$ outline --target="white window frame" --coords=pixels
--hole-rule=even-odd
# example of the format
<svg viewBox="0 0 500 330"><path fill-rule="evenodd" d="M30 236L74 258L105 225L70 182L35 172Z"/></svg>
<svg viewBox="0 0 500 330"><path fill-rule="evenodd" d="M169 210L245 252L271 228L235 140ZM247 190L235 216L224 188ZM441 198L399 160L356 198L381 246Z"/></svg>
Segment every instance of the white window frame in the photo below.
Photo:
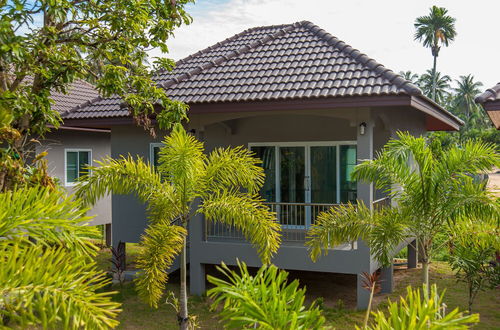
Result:
<svg viewBox="0 0 500 330"><path fill-rule="evenodd" d="M154 165L154 148L156 147L160 147L160 149L163 145L163 143L157 142L153 142L155 143L150 143L149 152L149 163L152 168Z"/></svg>
<svg viewBox="0 0 500 330"><path fill-rule="evenodd" d="M74 182L68 182L67 174L67 153L70 152L88 152L89 154L89 162L88 166L93 166L92 149L82 148L65 148L64 151L64 178L65 186L68 187L74 186L78 183L76 181ZM91 175L91 170L89 170L89 175Z"/></svg>
<svg viewBox="0 0 500 330"><path fill-rule="evenodd" d="M297 142L254 142L248 143L248 148L250 151L252 147L257 147L262 146L275 148L275 163L276 173L275 177L276 203L281 203L280 176L280 170L279 147L304 147L305 157L305 176L307 181L307 185L310 186L311 180L310 148L318 146L332 146L336 147L336 183L337 181L336 192L337 199L335 203L340 204L340 146L347 145L352 145L357 146L357 141L299 141ZM295 229L300 228L307 228L309 224L307 222L311 220L309 215L306 214L306 226L298 226L282 225L283 228L291 228ZM309 189L309 192L305 194L304 199L306 204L311 202L311 193Z"/></svg>

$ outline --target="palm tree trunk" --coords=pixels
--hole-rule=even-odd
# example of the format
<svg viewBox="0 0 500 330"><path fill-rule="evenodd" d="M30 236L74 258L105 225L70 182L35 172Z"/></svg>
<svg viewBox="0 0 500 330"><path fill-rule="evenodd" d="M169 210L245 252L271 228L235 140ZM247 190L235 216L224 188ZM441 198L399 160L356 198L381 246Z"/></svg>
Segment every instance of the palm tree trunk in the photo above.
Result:
<svg viewBox="0 0 500 330"><path fill-rule="evenodd" d="M424 283L426 287L426 289L429 293L429 261L427 257L425 257L422 262L423 284Z"/></svg>
<svg viewBox="0 0 500 330"><path fill-rule="evenodd" d="M187 248L186 237L184 237L183 242L183 248L181 253L180 276L181 276L180 283L179 311L179 323L180 329L185 330L183 329L188 329L189 325L188 313L187 300L188 302L187 291L187 282L186 278L187 268Z"/></svg>
<svg viewBox="0 0 500 330"><path fill-rule="evenodd" d="M437 74L436 70L437 64L437 54L434 54L433 57L433 68L432 87L432 98L435 102L436 100L436 80Z"/></svg>

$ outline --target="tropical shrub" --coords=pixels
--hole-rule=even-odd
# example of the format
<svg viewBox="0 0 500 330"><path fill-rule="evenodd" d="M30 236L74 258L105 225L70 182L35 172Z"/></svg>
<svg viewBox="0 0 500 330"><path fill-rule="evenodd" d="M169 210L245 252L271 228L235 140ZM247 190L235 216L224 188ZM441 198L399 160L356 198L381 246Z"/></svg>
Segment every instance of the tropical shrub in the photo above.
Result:
<svg viewBox="0 0 500 330"><path fill-rule="evenodd" d="M231 270L223 263L217 269L225 275L226 280L208 275L208 281L216 287L208 290L208 296L214 299L212 306L213 311L221 307L219 314L225 326L233 329L248 328L275 329L319 329L324 324L325 320L319 307L313 303L308 309L304 305L306 288L299 288L299 281L295 280L288 284L288 273L272 265L264 266L259 269L255 275L251 275L244 263L238 261L238 271Z"/></svg>
<svg viewBox="0 0 500 330"><path fill-rule="evenodd" d="M389 330L405 330L430 329L434 330L447 329L467 329L474 323L479 322L479 314L465 315L456 308L447 314L446 309L446 305L443 301L444 294L439 294L436 285L432 285L429 292L424 284L424 290L412 289L409 285L406 297L397 302L388 301L389 306L386 311L378 311L373 313L374 323L366 329Z"/></svg>

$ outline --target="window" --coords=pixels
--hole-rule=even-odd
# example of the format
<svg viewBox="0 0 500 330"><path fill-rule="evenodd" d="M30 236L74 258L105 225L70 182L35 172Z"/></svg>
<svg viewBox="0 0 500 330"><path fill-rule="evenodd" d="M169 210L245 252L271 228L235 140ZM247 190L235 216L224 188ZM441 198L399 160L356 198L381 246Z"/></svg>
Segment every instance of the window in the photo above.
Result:
<svg viewBox="0 0 500 330"><path fill-rule="evenodd" d="M92 157L91 154L91 150L85 149L65 149L65 182L66 186L70 186L74 185L80 176L86 175L89 171L88 166L91 166L91 161Z"/></svg>
<svg viewBox="0 0 500 330"><path fill-rule="evenodd" d="M156 168L159 166L159 152L162 146L162 143L151 143L150 146L150 162L153 167Z"/></svg>

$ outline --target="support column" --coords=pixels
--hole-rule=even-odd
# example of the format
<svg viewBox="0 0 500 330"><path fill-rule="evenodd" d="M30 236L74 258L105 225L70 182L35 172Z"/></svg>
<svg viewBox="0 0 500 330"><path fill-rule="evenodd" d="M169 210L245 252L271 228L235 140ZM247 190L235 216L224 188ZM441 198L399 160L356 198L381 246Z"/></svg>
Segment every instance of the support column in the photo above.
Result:
<svg viewBox="0 0 500 330"><path fill-rule="evenodd" d="M202 262L203 249L202 244L204 237L204 226L205 220L203 214L197 214L191 218L189 225L189 276L190 294L195 295L201 295L205 293L206 289L206 281L205 266ZM198 208L198 202L193 205L194 210Z"/></svg>
<svg viewBox="0 0 500 330"><path fill-rule="evenodd" d="M111 223L104 225L104 230L105 242L106 246L111 246L112 242L111 229Z"/></svg>
<svg viewBox="0 0 500 330"><path fill-rule="evenodd" d="M394 284L393 275L394 267L392 264L388 267L385 267L381 268L380 281L381 289L381 293L391 293L393 292Z"/></svg>
<svg viewBox="0 0 500 330"><path fill-rule="evenodd" d="M360 114L357 124L357 152L358 164L365 160L369 160L373 159L373 151L374 145L373 140L374 125L370 115L370 111L366 110ZM372 208L373 196L373 183L357 182L357 198L363 201L367 207Z"/></svg>
<svg viewBox="0 0 500 330"><path fill-rule="evenodd" d="M366 310L368 307L370 296L370 291L367 289L363 288L363 284L364 280L362 274L357 274L357 305L356 309L359 310Z"/></svg>
<svg viewBox="0 0 500 330"><path fill-rule="evenodd" d="M417 250L417 242L418 241L414 240L408 244L407 249L407 267L408 269L417 268L418 255Z"/></svg>

